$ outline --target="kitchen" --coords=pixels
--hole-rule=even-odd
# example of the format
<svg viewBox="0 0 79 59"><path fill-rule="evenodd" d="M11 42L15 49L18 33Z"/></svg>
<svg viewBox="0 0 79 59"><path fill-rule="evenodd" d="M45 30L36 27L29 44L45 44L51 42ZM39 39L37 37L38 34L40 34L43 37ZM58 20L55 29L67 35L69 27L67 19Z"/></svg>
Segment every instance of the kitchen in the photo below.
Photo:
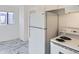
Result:
<svg viewBox="0 0 79 59"><path fill-rule="evenodd" d="M29 53L34 54L45 54L43 53L50 54L48 53L55 54L72 54L77 53L75 54L79 53L79 48L76 46L79 46L78 42L79 42L78 38L79 39L78 35L79 37L79 25L78 20L79 22L78 18L79 12L79 7L78 5L74 6L75 5L69 6L65 5L67 6L62 7L64 6L53 6L56 8L54 9L47 6L47 9L42 6L41 7L36 9L37 8L35 8L31 10L29 16L30 14L29 19ZM37 20L38 19L40 20Z"/></svg>

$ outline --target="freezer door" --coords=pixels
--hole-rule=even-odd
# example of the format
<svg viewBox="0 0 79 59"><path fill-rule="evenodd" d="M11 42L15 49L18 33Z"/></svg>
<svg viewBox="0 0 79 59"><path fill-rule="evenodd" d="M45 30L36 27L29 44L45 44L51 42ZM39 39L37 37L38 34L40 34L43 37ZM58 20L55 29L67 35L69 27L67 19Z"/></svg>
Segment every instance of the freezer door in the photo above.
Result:
<svg viewBox="0 0 79 59"><path fill-rule="evenodd" d="M35 28L30 28L30 33L29 46L29 53L32 54L44 54L45 52L45 31L47 30Z"/></svg>
<svg viewBox="0 0 79 59"><path fill-rule="evenodd" d="M29 26L33 26L37 27L46 28L46 21L45 16L45 12L37 12L33 11L35 12L30 12L29 21Z"/></svg>

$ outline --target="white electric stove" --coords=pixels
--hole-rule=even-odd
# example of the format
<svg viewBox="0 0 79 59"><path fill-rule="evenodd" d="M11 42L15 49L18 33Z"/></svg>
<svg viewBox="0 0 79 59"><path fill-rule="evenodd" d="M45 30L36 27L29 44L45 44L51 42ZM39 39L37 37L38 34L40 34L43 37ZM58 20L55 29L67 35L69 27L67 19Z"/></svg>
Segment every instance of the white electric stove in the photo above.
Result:
<svg viewBox="0 0 79 59"><path fill-rule="evenodd" d="M75 35L76 33L74 31L73 34L69 32L70 33L66 32L68 33L63 34L51 39L50 41L51 49L51 54L79 54L79 35ZM77 33L77 34L78 34L79 33Z"/></svg>

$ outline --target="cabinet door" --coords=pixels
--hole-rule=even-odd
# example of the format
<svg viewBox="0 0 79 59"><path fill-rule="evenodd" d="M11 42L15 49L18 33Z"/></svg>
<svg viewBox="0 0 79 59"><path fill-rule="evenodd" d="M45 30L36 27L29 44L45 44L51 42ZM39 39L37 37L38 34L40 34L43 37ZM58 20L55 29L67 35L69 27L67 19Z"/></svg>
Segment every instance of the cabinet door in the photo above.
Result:
<svg viewBox="0 0 79 59"><path fill-rule="evenodd" d="M45 30L43 29L34 28L30 28L30 33L29 46L29 53L32 54L44 54L45 52Z"/></svg>
<svg viewBox="0 0 79 59"><path fill-rule="evenodd" d="M76 54L76 53L70 50L64 48L60 46L56 45L51 42L51 54Z"/></svg>
<svg viewBox="0 0 79 59"><path fill-rule="evenodd" d="M46 5L45 8L46 11L56 10L58 7L57 5Z"/></svg>
<svg viewBox="0 0 79 59"><path fill-rule="evenodd" d="M50 44L51 46L51 52L49 53L54 54L59 54L59 50L57 49L59 49L56 45L51 42Z"/></svg>
<svg viewBox="0 0 79 59"><path fill-rule="evenodd" d="M64 48L60 46L57 46L59 50L58 54L76 54L76 53L70 50Z"/></svg>

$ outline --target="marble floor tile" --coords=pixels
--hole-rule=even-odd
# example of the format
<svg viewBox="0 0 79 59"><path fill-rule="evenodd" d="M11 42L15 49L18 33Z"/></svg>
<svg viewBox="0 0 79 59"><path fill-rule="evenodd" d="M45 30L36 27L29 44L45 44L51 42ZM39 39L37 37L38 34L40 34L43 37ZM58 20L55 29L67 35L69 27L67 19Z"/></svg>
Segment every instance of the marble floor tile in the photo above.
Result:
<svg viewBox="0 0 79 59"><path fill-rule="evenodd" d="M19 39L14 39L16 40L12 40L0 42L0 54L28 54L28 42L26 40L25 42Z"/></svg>

